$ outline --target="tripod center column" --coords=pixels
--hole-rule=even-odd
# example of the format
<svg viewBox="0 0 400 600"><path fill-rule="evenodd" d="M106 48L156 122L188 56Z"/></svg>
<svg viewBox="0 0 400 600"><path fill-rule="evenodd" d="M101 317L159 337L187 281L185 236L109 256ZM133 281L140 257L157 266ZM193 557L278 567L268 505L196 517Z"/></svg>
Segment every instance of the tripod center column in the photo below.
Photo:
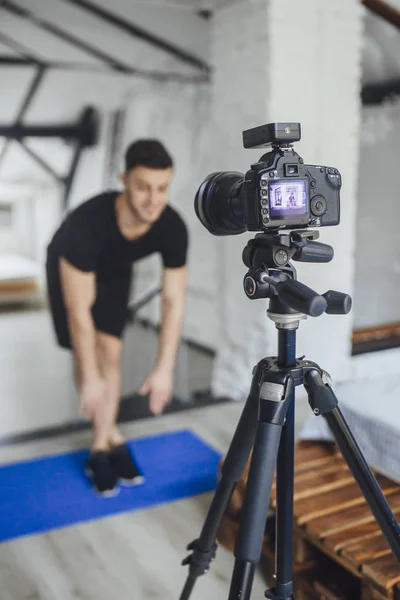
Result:
<svg viewBox="0 0 400 600"><path fill-rule="evenodd" d="M278 366L283 367L290 367L294 365L296 361L296 329L282 329L278 328Z"/></svg>

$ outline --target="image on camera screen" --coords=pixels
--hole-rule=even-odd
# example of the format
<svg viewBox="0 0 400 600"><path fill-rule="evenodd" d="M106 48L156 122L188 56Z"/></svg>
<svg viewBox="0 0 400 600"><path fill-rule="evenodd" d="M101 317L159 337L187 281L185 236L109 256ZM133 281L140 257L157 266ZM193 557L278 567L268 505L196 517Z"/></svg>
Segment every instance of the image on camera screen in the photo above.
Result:
<svg viewBox="0 0 400 600"><path fill-rule="evenodd" d="M269 188L270 219L290 219L307 215L308 210L307 203L307 195L306 180L291 181L279 180L280 181L270 182Z"/></svg>

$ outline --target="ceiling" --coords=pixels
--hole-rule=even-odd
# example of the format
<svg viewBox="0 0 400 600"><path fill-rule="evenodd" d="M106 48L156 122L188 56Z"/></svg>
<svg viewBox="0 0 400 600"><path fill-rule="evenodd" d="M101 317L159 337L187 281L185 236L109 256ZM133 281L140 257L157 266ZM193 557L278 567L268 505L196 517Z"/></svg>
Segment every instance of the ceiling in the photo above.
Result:
<svg viewBox="0 0 400 600"><path fill-rule="evenodd" d="M209 79L211 62L210 43L212 13L216 8L234 0L16 0L15 0L0 0L0 66L15 65L7 74L0 99L1 120L6 123L21 122L36 118L35 106L53 120L64 111L64 103L68 102L68 113L75 114L70 107L75 102L81 105L80 86L77 95L67 87L69 79L61 69L74 69L69 74L83 83L87 93L93 94L96 105L98 92L96 87L88 84L86 73L94 72L107 73L113 72L124 73L150 79L176 79L188 81L203 81ZM365 8L365 29L363 53L363 102L368 96L371 104L379 104L395 89L400 95L400 0L392 0L391 5L399 10L396 27ZM57 94L57 101L34 102L39 88L43 98L46 91ZM45 72L47 85L42 85L43 68L32 74L32 65L54 66L59 68ZM4 160L10 145L6 139L0 139L0 165ZM32 143L25 151L40 162L40 158L34 156L35 147ZM382 0L361 0L363 2L383 6ZM240 36L241 24L237 22L237 29L232 31L232 35ZM77 78L75 70L83 71Z"/></svg>
<svg viewBox="0 0 400 600"><path fill-rule="evenodd" d="M208 56L208 39L209 25L207 19L192 8L188 10L189 2L168 2L120 0L113 0L111 10L109 0L0 0L0 57L16 60L21 57L65 66L86 67L96 70L109 69L141 75L157 70L162 74L201 75L207 74Z"/></svg>
<svg viewBox="0 0 400 600"><path fill-rule="evenodd" d="M107 0L0 0L0 62L26 60L30 61L49 62L55 65L93 70L114 70L143 76L192 78L204 80L209 74L210 22L208 18L214 9L229 0L115 0L111 3ZM363 62L363 84L377 84L400 79L400 30L380 17L365 9L365 28ZM400 10L400 0L391 0L391 6Z"/></svg>

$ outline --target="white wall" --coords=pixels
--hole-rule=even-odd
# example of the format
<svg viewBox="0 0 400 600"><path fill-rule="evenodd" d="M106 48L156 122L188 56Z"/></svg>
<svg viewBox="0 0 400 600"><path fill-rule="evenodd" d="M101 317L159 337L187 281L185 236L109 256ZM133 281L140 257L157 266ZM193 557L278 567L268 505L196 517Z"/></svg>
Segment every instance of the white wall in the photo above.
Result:
<svg viewBox="0 0 400 600"><path fill-rule="evenodd" d="M11 208L11 222L9 227L3 227L0 232L0 251L2 255L11 253L25 257L42 265L42 275L44 279L44 266L46 255L46 246L55 229L59 223L62 205L60 184L50 181L39 181L34 178L25 180L18 178L12 180L0 181L0 201Z"/></svg>
<svg viewBox="0 0 400 600"><path fill-rule="evenodd" d="M398 175L398 158L400 151L400 101L397 96L385 100L381 105L364 107L361 114L360 145L360 163L358 179L358 200L356 225L354 303L353 315L355 328L362 328L400 321L399 297L400 287L400 264L399 260L400 240L398 229L400 214ZM400 72L399 32L397 28L378 16L367 12L365 20L365 36L363 70L363 80L365 84L377 84L398 79ZM393 354L393 351L375 354L377 365ZM391 0L390 4L400 8L400 0ZM362 357L358 357L358 364L364 363Z"/></svg>
<svg viewBox="0 0 400 600"><path fill-rule="evenodd" d="M216 169L227 168L244 171L263 152L243 151L240 130L271 121L300 121L302 125L302 141L295 147L306 163L336 166L343 175L342 204L342 218L340 226L320 229L321 241L333 245L336 258L329 264L321 265L298 263L298 278L321 293L331 288L353 294L356 194L358 159L362 34L362 8L357 0L338 0L334 2L310 0L294 3L289 0L254 0L230 3L217 11L214 21L214 60L216 67L214 117L217 150ZM267 323L264 301L247 301L242 290L242 279L246 270L241 261L241 250L246 242L246 236L221 240L220 271L224 276L220 292L225 301L218 358L214 378L214 391L239 398L246 396L251 377L251 366L263 356L276 353L276 332ZM298 354L305 354L331 372L337 382L350 377L352 315L346 316L323 316L301 324L298 339Z"/></svg>
<svg viewBox="0 0 400 600"><path fill-rule="evenodd" d="M400 189L398 161L400 154L400 100L386 101L386 107L365 107L362 112L362 132L361 136L358 205L356 227L355 262L354 327L360 328L400 321L400 237L399 233L400 215Z"/></svg>

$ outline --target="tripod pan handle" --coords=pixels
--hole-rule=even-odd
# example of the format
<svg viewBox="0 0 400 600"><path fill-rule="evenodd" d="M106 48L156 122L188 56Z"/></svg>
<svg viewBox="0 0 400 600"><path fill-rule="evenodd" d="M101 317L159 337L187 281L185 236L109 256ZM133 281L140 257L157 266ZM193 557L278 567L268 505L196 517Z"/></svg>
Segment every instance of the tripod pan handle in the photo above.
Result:
<svg viewBox="0 0 400 600"><path fill-rule="evenodd" d="M299 247L293 256L293 260L304 262L322 263L326 263L331 261L334 255L334 251L331 246L320 242L309 241L303 246L299 245Z"/></svg>
<svg viewBox="0 0 400 600"><path fill-rule="evenodd" d="M352 299L350 295L332 290L330 290L323 294L323 297L327 300L327 305L326 314L348 314L352 307Z"/></svg>
<svg viewBox="0 0 400 600"><path fill-rule="evenodd" d="M287 281L279 283L276 287L279 299L285 304L302 313L315 317L320 316L327 308L327 300L309 287L296 280L287 280Z"/></svg>

